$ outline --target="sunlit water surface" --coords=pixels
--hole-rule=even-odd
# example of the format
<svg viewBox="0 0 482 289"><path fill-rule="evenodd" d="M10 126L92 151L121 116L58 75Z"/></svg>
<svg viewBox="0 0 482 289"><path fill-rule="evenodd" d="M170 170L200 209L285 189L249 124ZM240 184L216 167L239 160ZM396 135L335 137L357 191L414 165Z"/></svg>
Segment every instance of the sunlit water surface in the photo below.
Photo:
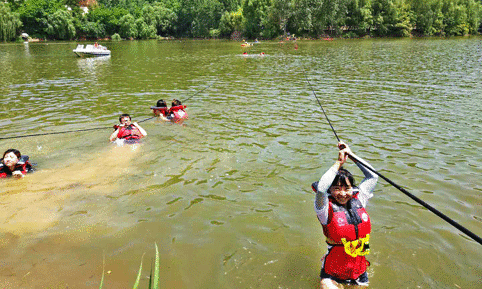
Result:
<svg viewBox="0 0 482 289"><path fill-rule="evenodd" d="M321 228L314 215L311 183L319 178L337 158L336 140L313 94L318 97L340 138L381 173L480 236L482 232L482 100L482 42L480 38L459 38L455 39L347 40L299 42L296 51L293 43L264 42L244 50L239 43L218 41L126 42L103 42L112 52L112 57L81 59L71 53L77 43L0 44L0 134L5 137L100 128L96 130L1 140L0 151L13 147L30 156L38 171L20 180L2 180L0 186L0 288L98 288L105 262L104 288L131 288L143 259L142 286L146 288L156 243L159 247L161 288L318 288L320 259L327 249ZM369 274L372 288L482 288L482 250L480 245L381 179L367 208L373 221ZM119 114L127 112L149 132L142 145L118 148L107 141ZM182 126L151 119L150 107L159 99L184 99L190 117ZM346 166L361 180L361 172L351 163Z"/></svg>

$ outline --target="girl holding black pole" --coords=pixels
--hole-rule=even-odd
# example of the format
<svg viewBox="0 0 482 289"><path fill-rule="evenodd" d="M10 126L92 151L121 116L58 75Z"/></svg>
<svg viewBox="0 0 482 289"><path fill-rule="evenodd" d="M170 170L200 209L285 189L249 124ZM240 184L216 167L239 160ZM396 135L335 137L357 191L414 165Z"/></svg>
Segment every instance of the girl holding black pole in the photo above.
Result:
<svg viewBox="0 0 482 289"><path fill-rule="evenodd" d="M365 209L379 178L364 166L371 166L355 155L346 144L341 141L338 144L338 158L331 168L324 174L318 182L313 183L312 188L316 192L315 205L315 211L320 222L328 245L328 250L322 260L322 266L320 274L322 289L339 288L337 284L345 284L363 286L368 286L367 268L369 263L364 256L369 253L369 241L371 229L371 221ZM356 163L365 176L364 180L357 187L351 173L342 167L348 158L358 160Z"/></svg>

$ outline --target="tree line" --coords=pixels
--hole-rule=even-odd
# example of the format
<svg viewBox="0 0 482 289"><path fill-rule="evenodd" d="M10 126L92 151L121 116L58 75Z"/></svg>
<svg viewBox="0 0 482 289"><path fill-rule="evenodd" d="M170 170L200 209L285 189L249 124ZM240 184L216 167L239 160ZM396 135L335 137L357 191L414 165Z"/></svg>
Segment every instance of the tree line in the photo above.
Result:
<svg viewBox="0 0 482 289"><path fill-rule="evenodd" d="M159 37L185 37L198 38L239 36L249 38L271 39L288 34L304 37L363 37L367 36L384 37L404 37L412 35L435 36L459 36L480 33L482 14L482 0L96 0L9 0L0 2L0 41L15 41L23 31L35 38L58 40L113 38L138 39L147 39Z"/></svg>

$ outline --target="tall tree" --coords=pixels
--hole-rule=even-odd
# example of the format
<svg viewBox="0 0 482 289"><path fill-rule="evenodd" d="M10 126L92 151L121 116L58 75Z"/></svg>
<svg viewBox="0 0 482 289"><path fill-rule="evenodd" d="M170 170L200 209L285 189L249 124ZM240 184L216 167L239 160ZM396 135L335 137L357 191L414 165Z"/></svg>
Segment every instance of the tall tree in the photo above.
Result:
<svg viewBox="0 0 482 289"><path fill-rule="evenodd" d="M6 3L9 3L11 6L12 11L16 11L23 3L26 0L7 0Z"/></svg>
<svg viewBox="0 0 482 289"><path fill-rule="evenodd" d="M443 0L442 8L442 12L444 16L444 34L451 36L460 35L464 35L468 33L469 29L467 23L467 15L466 10L467 10L465 6L461 5L455 0Z"/></svg>
<svg viewBox="0 0 482 289"><path fill-rule="evenodd" d="M341 31L341 26L344 26L346 21L345 16L346 18L347 4L347 0L333 0L329 1L323 1L321 9L321 13L318 21L321 21L322 25L326 28L332 33L339 34Z"/></svg>
<svg viewBox="0 0 482 289"><path fill-rule="evenodd" d="M47 24L46 33L50 39L71 40L75 36L76 32L73 21L74 20L71 13L65 9L60 9L55 12L47 16Z"/></svg>
<svg viewBox="0 0 482 289"><path fill-rule="evenodd" d="M20 18L23 23L26 32L31 35L38 37L45 37L47 33L48 26L48 15L52 15L58 10L63 8L61 1L51 0L25 0L18 10L20 14Z"/></svg>
<svg viewBox="0 0 482 289"><path fill-rule="evenodd" d="M136 21L133 15L129 14L128 14L124 16L119 20L119 23L120 29L119 33L122 38L137 38L138 36L138 28L136 24Z"/></svg>
<svg viewBox="0 0 482 289"><path fill-rule="evenodd" d="M271 0L245 0L243 7L243 13L245 20L245 35L249 38L253 38L262 36L261 32L264 28L263 24L266 20L268 12L268 10L271 5Z"/></svg>
<svg viewBox="0 0 482 289"><path fill-rule="evenodd" d="M292 22L288 24L293 31L295 31L299 34L311 34L315 35L322 30L323 25L318 20L320 13L323 0L293 0L292 9L293 13L291 18Z"/></svg>
<svg viewBox="0 0 482 289"><path fill-rule="evenodd" d="M277 35L281 32L285 35L287 34L287 28L289 19L293 13L293 5L292 1L288 0L272 0L272 4L268 11L268 20L265 26L271 26L272 31L270 36L265 33L263 36L270 38Z"/></svg>
<svg viewBox="0 0 482 289"><path fill-rule="evenodd" d="M7 41L14 40L20 27L21 27L22 23L20 20L20 16L18 13L12 12L10 8L10 4L2 2L0 2L0 41Z"/></svg>
<svg viewBox="0 0 482 289"><path fill-rule="evenodd" d="M103 6L105 5L100 5L89 11L89 12L86 16L88 21L96 23L102 23L105 27L105 31L107 35L111 35L120 31L120 26L119 22L121 18L129 13L126 9L119 7L114 7L110 8Z"/></svg>
<svg viewBox="0 0 482 289"><path fill-rule="evenodd" d="M347 9L346 20L345 24L349 29L354 31L358 36L363 36L369 33L369 30L373 24L373 20L370 0L349 0L347 3Z"/></svg>
<svg viewBox="0 0 482 289"><path fill-rule="evenodd" d="M226 11L221 18L219 28L222 36L229 36L234 32L240 32L242 31L245 19L244 20L243 12L242 8L239 8L238 10L234 12L230 12Z"/></svg>
<svg viewBox="0 0 482 289"><path fill-rule="evenodd" d="M142 16L148 25L152 25L155 29L157 34L162 35L160 34L172 33L175 27L175 23L177 20L177 15L170 9L166 7L162 2L156 2L151 5L148 4L144 5L142 12Z"/></svg>

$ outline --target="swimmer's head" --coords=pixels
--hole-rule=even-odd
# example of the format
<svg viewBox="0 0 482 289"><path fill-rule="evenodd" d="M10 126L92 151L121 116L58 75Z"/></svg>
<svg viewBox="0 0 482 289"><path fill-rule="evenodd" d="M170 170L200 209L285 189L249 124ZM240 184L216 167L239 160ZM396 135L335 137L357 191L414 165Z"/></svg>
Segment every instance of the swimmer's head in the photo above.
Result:
<svg viewBox="0 0 482 289"><path fill-rule="evenodd" d="M6 166L10 168L15 166L20 159L21 157L21 152L15 149L9 149L5 151L3 155L2 161Z"/></svg>
<svg viewBox="0 0 482 289"><path fill-rule="evenodd" d="M121 124L125 124L129 125L131 121L131 118L129 114L123 114L119 117L119 121Z"/></svg>
<svg viewBox="0 0 482 289"><path fill-rule="evenodd" d="M156 107L167 107L166 101L165 101L162 99L161 99L157 101Z"/></svg>
<svg viewBox="0 0 482 289"><path fill-rule="evenodd" d="M181 101L177 99L173 99L172 104L170 105L174 106L178 106L182 105Z"/></svg>

